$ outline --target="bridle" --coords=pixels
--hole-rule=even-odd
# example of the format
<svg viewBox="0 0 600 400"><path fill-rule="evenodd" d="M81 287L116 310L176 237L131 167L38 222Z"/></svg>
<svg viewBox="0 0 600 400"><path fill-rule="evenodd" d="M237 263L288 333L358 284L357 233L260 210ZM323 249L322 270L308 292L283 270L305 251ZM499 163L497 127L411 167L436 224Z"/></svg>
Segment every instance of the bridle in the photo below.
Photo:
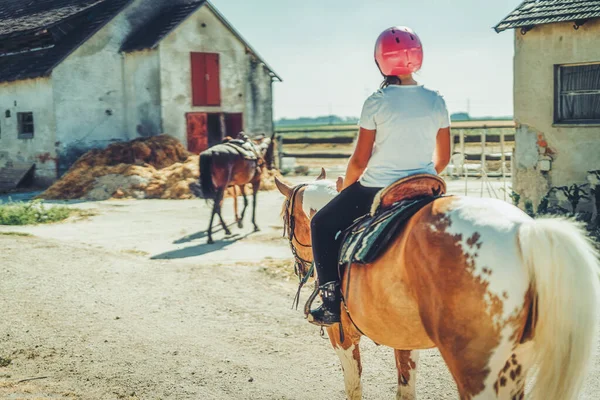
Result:
<svg viewBox="0 0 600 400"><path fill-rule="evenodd" d="M299 304L301 290L311 277L314 276L315 266L314 262L304 259L298 254L295 243L299 246L305 248L312 248L312 245L302 243L297 237L295 233L295 225L294 208L297 195L300 189L301 189L309 185L307 184L300 184L292 189L292 192L290 196L286 201L285 205L284 236L287 236L294 259L294 270L299 279L299 286L295 297L292 306L297 308ZM318 285L317 281L315 281L315 289L312 296L313 300L317 293ZM309 314L305 306L305 315Z"/></svg>
<svg viewBox="0 0 600 400"><path fill-rule="evenodd" d="M312 262L301 257L298 253L294 241L299 246L305 248L310 248L313 246L302 243L297 237L295 231L295 221L294 210L297 194L301 189L307 186L307 184L300 184L292 189L292 192L290 196L286 201L285 205L284 236L287 236L294 259L295 259L294 268L296 275L302 280L306 275L302 276L303 272L311 269Z"/></svg>

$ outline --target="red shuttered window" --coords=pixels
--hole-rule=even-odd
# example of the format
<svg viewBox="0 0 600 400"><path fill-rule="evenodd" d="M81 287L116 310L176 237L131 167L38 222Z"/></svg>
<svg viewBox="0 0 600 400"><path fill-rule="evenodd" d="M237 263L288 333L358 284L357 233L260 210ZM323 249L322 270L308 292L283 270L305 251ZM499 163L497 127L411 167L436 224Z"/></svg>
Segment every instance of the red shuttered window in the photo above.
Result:
<svg viewBox="0 0 600 400"><path fill-rule="evenodd" d="M221 106L220 81L219 54L213 53L191 53L192 85L192 94L193 106Z"/></svg>

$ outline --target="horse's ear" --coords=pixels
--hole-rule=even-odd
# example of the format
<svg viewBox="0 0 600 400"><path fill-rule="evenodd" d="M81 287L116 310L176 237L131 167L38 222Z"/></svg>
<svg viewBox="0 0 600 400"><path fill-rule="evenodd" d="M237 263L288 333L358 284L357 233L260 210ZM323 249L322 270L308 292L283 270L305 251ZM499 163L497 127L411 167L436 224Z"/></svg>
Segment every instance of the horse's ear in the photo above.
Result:
<svg viewBox="0 0 600 400"><path fill-rule="evenodd" d="M318 176L316 180L322 180L326 179L326 172L324 168L322 168L321 171L320 175Z"/></svg>
<svg viewBox="0 0 600 400"><path fill-rule="evenodd" d="M278 189L286 198L290 198L292 193L292 188L281 181L280 181L278 177L275 177L275 183Z"/></svg>

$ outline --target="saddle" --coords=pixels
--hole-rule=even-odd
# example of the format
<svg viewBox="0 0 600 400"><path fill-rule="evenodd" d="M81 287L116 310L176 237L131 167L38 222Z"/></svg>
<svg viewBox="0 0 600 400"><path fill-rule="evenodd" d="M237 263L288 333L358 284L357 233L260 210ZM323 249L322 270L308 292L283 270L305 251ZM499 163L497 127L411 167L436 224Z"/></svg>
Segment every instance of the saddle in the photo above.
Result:
<svg viewBox="0 0 600 400"><path fill-rule="evenodd" d="M424 207L446 193L446 185L443 179L435 175L421 174L402 179L382 190L377 194L372 205L370 213L358 219L347 229L341 233L342 243L339 259L339 265L346 265L354 263L361 264L368 264L374 262L389 246L391 242L403 228L408 220Z"/></svg>

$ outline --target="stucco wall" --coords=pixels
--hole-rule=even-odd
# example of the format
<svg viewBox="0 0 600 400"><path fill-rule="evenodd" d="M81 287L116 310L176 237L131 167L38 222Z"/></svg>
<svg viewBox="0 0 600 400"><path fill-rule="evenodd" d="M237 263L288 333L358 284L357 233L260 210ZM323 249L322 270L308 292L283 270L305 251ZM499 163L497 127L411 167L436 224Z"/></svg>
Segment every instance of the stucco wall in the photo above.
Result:
<svg viewBox="0 0 600 400"><path fill-rule="evenodd" d="M186 143L186 112L244 113L244 129L252 134L254 130L271 132L271 120L264 122L271 116L272 108L270 87L271 83L270 77L264 80L257 75L256 79L257 85L257 103L253 103L253 98L249 92L251 85L249 81L250 61L251 55L246 53L246 47L220 21L205 5L165 38L160 44L161 92L163 127L165 132ZM190 52L199 52L220 53L221 107L192 107L191 69ZM265 75L264 68L259 67L258 72Z"/></svg>
<svg viewBox="0 0 600 400"><path fill-rule="evenodd" d="M138 136L148 137L162 133L162 129L160 91L160 64L159 55L157 50L147 50L124 54L125 86L125 104L126 108L125 112L127 132L135 132Z"/></svg>
<svg viewBox="0 0 600 400"><path fill-rule="evenodd" d="M156 68L157 60L148 55L131 57L127 62L119 51L124 41L132 31L159 12L159 6L168 0L136 0L74 52L55 69L52 74L56 115L56 133L58 144L60 174L64 173L75 160L85 152L93 148L102 148L113 142L133 139L139 136L138 125L146 135L150 132L159 133L160 127L155 118L145 118L155 114L157 107L153 111L151 106L157 102L156 95L158 82ZM147 82L148 86L141 84L141 80L148 77L155 80ZM140 67L141 76L138 78L136 67Z"/></svg>
<svg viewBox="0 0 600 400"><path fill-rule="evenodd" d="M574 31L572 22L537 26L523 36L518 29L515 33L515 49L514 70L515 74L514 97L515 119L519 126L517 130L515 156L514 190L522 194L536 206L550 187L586 183L586 171L600 169L600 126L554 126L554 66L558 64L566 64L592 62L600 62L600 20L589 22ZM552 169L548 172L541 172L537 162L545 158L552 158Z"/></svg>
<svg viewBox="0 0 600 400"><path fill-rule="evenodd" d="M246 126L248 131L255 134L259 134L263 133L270 136L273 131L273 110L272 106L273 102L272 79L268 72L258 60L251 56L248 59L248 69L249 73L246 91Z"/></svg>
<svg viewBox="0 0 600 400"><path fill-rule="evenodd" d="M55 129L55 121L52 94L52 82L46 78L0 84L0 168L11 162L30 162L36 164L36 176L42 183L53 180L56 176ZM35 130L33 139L18 139L18 121L17 112L33 112ZM6 111L10 111L10 118L6 117Z"/></svg>

